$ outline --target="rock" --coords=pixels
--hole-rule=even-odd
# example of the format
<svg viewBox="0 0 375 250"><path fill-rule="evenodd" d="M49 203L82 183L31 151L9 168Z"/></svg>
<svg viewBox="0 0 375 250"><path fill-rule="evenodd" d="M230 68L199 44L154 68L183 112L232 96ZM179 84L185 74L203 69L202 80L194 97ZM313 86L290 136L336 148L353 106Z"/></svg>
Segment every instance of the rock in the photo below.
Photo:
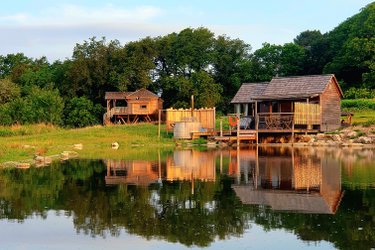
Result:
<svg viewBox="0 0 375 250"><path fill-rule="evenodd" d="M45 157L37 155L37 156L34 157L35 162L38 164L45 164L43 165L50 164L52 162L52 158L50 157Z"/></svg>
<svg viewBox="0 0 375 250"><path fill-rule="evenodd" d="M30 163L17 163L16 165L16 169L17 168L25 169L30 168Z"/></svg>
<svg viewBox="0 0 375 250"><path fill-rule="evenodd" d="M332 137L333 141L337 142L341 142L342 140L341 136L338 134L333 134Z"/></svg>
<svg viewBox="0 0 375 250"><path fill-rule="evenodd" d="M300 139L300 142L302 142L306 143L312 141L312 137L308 135L302 135Z"/></svg>
<svg viewBox="0 0 375 250"><path fill-rule="evenodd" d="M357 132L355 131L349 131L344 135L349 138L353 138L357 136Z"/></svg>
<svg viewBox="0 0 375 250"><path fill-rule="evenodd" d="M83 147L82 143L78 143L80 144L74 144L73 147L75 150L82 150L83 148Z"/></svg>
<svg viewBox="0 0 375 250"><path fill-rule="evenodd" d="M217 146L216 142L207 142L207 147L210 148L215 148Z"/></svg>
<svg viewBox="0 0 375 250"><path fill-rule="evenodd" d="M355 143L370 144L372 143L372 138L366 136L362 136L354 140Z"/></svg>
<svg viewBox="0 0 375 250"><path fill-rule="evenodd" d="M322 140L326 138L325 137L326 135L322 133L318 133L316 136L317 141L318 140Z"/></svg>
<svg viewBox="0 0 375 250"><path fill-rule="evenodd" d="M116 151L119 147L119 143L117 142L113 142L111 145L112 149L116 149Z"/></svg>

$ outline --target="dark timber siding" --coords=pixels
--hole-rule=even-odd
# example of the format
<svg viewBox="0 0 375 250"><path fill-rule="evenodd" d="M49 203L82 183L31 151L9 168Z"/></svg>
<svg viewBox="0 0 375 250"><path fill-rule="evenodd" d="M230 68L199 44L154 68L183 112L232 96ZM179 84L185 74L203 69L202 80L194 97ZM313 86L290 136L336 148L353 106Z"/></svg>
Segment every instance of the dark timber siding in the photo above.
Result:
<svg viewBox="0 0 375 250"><path fill-rule="evenodd" d="M341 113L340 106L340 95L339 91L337 87L333 82L333 80L332 79L330 83L329 83L324 91L321 96L321 118L322 120L321 129L323 132L330 131L334 130L340 127L340 117Z"/></svg>

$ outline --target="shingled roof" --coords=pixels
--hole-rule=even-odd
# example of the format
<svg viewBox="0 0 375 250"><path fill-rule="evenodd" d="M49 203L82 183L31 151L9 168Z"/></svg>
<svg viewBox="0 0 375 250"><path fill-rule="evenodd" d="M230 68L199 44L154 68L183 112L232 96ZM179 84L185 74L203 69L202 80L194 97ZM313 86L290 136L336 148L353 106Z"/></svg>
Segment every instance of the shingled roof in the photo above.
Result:
<svg viewBox="0 0 375 250"><path fill-rule="evenodd" d="M257 96L263 95L262 94L268 85L267 81L262 83L246 83L242 84L240 88L232 100L231 103L249 103L254 102L253 98Z"/></svg>
<svg viewBox="0 0 375 250"><path fill-rule="evenodd" d="M142 88L128 95L127 98L155 98L159 98L159 96L148 90L144 88Z"/></svg>
<svg viewBox="0 0 375 250"><path fill-rule="evenodd" d="M296 191L284 190L254 190L251 186L233 185L232 187L243 204L258 205L266 205L277 211L291 211L299 213L335 214L341 200L342 191L335 193L335 199L327 199L325 195L317 193L300 193Z"/></svg>
<svg viewBox="0 0 375 250"><path fill-rule="evenodd" d="M127 96L133 93L134 92L105 92L105 100L122 100L126 99Z"/></svg>
<svg viewBox="0 0 375 250"><path fill-rule="evenodd" d="M284 77L274 77L267 86L264 92L260 95L252 98L257 99L267 99L271 100L276 99L282 99L305 98L310 97L322 94L332 79L336 84L342 97L342 92L340 88L334 75L330 74L328 75L312 75L306 76Z"/></svg>
<svg viewBox="0 0 375 250"><path fill-rule="evenodd" d="M133 92L106 92L105 95L105 100L119 100L143 98L159 98L159 96L148 90L144 88L142 88Z"/></svg>

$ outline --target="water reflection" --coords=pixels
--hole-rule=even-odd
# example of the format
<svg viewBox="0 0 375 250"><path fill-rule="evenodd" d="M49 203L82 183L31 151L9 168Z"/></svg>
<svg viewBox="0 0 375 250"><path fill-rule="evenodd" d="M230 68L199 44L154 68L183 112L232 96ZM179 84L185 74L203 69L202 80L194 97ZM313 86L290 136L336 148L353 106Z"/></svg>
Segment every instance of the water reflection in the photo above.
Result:
<svg viewBox="0 0 375 250"><path fill-rule="evenodd" d="M240 156L244 153L240 150L236 150L238 167L243 175L243 180L237 179L237 183L233 187L237 195L244 204L261 205L266 205L275 210L286 211L291 211L305 213L334 214L338 207L342 197L341 184L341 171L339 162L328 157L322 158L317 155L311 155L306 152L306 149L293 150L292 148L260 148L256 150L255 156L249 159L245 159Z"/></svg>
<svg viewBox="0 0 375 250"><path fill-rule="evenodd" d="M160 151L158 161L132 160L105 160L107 171L105 179L107 185L129 184L136 185L147 186L153 183L161 183L162 180L169 181L189 181L194 182L194 180L207 181L216 181L215 154L213 151L198 151L189 149L191 150L175 150L172 155L167 155L162 163L160 157Z"/></svg>
<svg viewBox="0 0 375 250"><path fill-rule="evenodd" d="M266 231L277 229L285 230L285 234L293 233L301 240L309 242L327 241L342 249L366 249L374 247L375 237L375 171L373 150L301 148L253 148L244 149L198 151L193 149L170 152L158 152L154 159L120 160L72 160L62 163L55 163L46 168L14 169L0 169L0 221L18 221L33 220L36 215L44 219L52 214L48 211L56 211L56 217L63 216L71 217L75 230L81 235L121 237L121 233L138 235L148 239L180 243L189 246L209 247L212 242L247 235L253 225L258 225Z"/></svg>

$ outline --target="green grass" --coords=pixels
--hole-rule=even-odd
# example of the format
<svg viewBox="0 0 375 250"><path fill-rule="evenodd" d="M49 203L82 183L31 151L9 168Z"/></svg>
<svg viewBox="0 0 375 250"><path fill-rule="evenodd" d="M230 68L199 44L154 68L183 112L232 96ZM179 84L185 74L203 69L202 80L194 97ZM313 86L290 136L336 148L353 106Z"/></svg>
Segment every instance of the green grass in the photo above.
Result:
<svg viewBox="0 0 375 250"><path fill-rule="evenodd" d="M341 107L344 109L361 110L371 110L375 111L375 99L345 99L341 100Z"/></svg>
<svg viewBox="0 0 375 250"><path fill-rule="evenodd" d="M368 126L375 125L375 110L359 110L346 108L342 110L346 112L351 112L355 115L352 118L352 124L355 125L359 125Z"/></svg>
<svg viewBox="0 0 375 250"><path fill-rule="evenodd" d="M160 141L157 136L158 126L150 124L137 124L135 125L109 126L105 127L101 126L90 127L79 129L65 129L42 125L33 125L22 127L1 127L2 135L0 142L0 163L11 161L17 161L31 159L35 154L48 155L54 155L69 150L74 150L73 144L83 143L83 150L76 150L82 158L100 158L127 159L136 158L139 156L147 156L158 151L154 149L168 149L174 146L172 135L166 133L163 126ZM118 142L120 146L117 150L111 148L112 142Z"/></svg>

